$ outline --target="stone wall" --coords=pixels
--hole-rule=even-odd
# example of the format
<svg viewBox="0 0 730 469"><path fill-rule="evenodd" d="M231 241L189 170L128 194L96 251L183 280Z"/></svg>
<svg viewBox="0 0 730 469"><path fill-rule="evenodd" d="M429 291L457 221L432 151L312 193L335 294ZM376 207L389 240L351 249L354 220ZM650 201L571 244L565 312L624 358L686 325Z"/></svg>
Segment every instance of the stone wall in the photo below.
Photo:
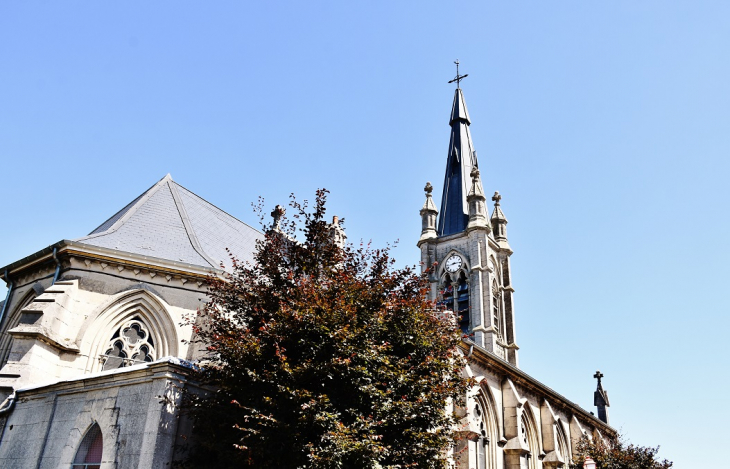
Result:
<svg viewBox="0 0 730 469"><path fill-rule="evenodd" d="M169 468L177 453L180 402L182 389L187 385L186 376L187 368L178 360L170 359L61 382L41 387L16 390L16 403L1 417L0 458L3 467L23 469L70 467L83 437L95 422L100 426L103 438L102 469Z"/></svg>

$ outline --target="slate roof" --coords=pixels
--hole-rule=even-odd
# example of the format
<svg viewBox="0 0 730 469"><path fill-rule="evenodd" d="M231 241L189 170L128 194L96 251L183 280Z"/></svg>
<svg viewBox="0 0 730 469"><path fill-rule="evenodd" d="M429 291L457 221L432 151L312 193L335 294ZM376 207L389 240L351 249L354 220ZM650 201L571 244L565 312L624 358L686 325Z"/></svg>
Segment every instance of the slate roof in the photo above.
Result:
<svg viewBox="0 0 730 469"><path fill-rule="evenodd" d="M173 181L169 174L87 235L74 241L86 244L211 268L220 269L222 263L226 271L231 269L231 263L226 247L241 261L252 261L256 240L263 237L262 233L235 218Z"/></svg>
<svg viewBox="0 0 730 469"><path fill-rule="evenodd" d="M476 155L469 130L470 120L463 93L461 89L457 87L455 94L450 117L451 130L447 164L437 232L440 237L464 231L468 223L468 205L466 199L471 183L470 173L473 167L478 167Z"/></svg>

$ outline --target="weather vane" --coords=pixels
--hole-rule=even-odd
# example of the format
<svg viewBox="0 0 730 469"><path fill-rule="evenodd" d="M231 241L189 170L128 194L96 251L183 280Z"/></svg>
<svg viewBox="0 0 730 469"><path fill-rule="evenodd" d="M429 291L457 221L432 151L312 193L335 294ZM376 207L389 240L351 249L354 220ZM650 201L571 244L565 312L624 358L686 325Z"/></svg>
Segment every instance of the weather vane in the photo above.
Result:
<svg viewBox="0 0 730 469"><path fill-rule="evenodd" d="M460 88L460 81L468 76L468 74L463 75L459 75L459 60L457 59L454 63L456 64L456 68L457 72L456 77L452 80L451 80L447 83L451 83L456 82L457 84L457 88Z"/></svg>

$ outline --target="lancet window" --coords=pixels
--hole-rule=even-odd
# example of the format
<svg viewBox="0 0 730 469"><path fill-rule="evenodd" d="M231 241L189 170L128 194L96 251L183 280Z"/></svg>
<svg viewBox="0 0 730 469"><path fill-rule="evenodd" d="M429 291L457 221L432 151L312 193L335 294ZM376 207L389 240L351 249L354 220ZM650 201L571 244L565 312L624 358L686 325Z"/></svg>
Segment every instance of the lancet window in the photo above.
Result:
<svg viewBox="0 0 730 469"><path fill-rule="evenodd" d="M461 329L464 333L468 333L470 328L469 301L469 286L464 271L459 271L458 275L454 281L449 274L445 274L442 281L441 298L438 304L448 311L453 311Z"/></svg>
<svg viewBox="0 0 730 469"><path fill-rule="evenodd" d="M481 404L478 400L474 408L475 420L479 434L476 441L476 454L477 460L476 469L489 469L490 467L488 460L488 445L491 443L488 435L486 421L486 414Z"/></svg>
<svg viewBox="0 0 730 469"><path fill-rule="evenodd" d="M151 362L156 358L153 340L146 325L141 321L139 317L136 317L131 320L126 322L115 332L110 341L105 352L101 357L102 363L102 370L107 370L119 368L147 362Z"/></svg>
<svg viewBox="0 0 730 469"><path fill-rule="evenodd" d="M558 454L563 461L568 461L569 457L567 438L562 426L560 422L555 423L556 431L556 450Z"/></svg>
<svg viewBox="0 0 730 469"><path fill-rule="evenodd" d="M99 469L102 460L103 446L103 438L99 425L95 423L88 431L82 441L77 451L72 465L72 469Z"/></svg>
<svg viewBox="0 0 730 469"><path fill-rule="evenodd" d="M537 465L536 458L538 454L538 445L537 438L534 427L531 426L526 414L527 408L521 417L521 436L525 445L530 449L526 456L528 462L527 467L530 469L536 469Z"/></svg>
<svg viewBox="0 0 730 469"><path fill-rule="evenodd" d="M493 282L492 287L492 307L494 326L500 339L504 340L504 320L502 312L503 308L502 309L501 293L498 284L495 282Z"/></svg>
<svg viewBox="0 0 730 469"><path fill-rule="evenodd" d="M469 303L469 289L465 273L461 270L457 283L456 299L455 310L458 314L459 322L461 328L465 333L468 332L470 326Z"/></svg>

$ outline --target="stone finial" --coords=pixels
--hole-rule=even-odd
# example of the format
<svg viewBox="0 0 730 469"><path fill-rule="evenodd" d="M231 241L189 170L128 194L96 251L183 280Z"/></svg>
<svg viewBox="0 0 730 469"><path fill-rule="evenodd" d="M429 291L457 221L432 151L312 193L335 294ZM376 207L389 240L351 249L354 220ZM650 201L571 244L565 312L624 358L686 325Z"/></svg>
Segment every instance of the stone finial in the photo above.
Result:
<svg viewBox="0 0 730 469"><path fill-rule="evenodd" d="M490 218L493 232L495 239L504 246L508 248L506 226L508 222L500 206L500 202L502 198L501 194L497 191L495 191L491 199L494 203L494 209Z"/></svg>
<svg viewBox="0 0 730 469"><path fill-rule="evenodd" d="M483 228L489 231L491 227L486 217L487 213L485 203L486 199L484 195L480 179L480 170L474 165L470 173L472 181L471 188L467 196L468 210L469 217L467 227L467 231L479 228Z"/></svg>
<svg viewBox="0 0 730 469"><path fill-rule="evenodd" d="M272 210L271 215L274 221L273 229L276 231L280 231L280 223L281 219L285 213L287 211L280 205L276 205L274 209Z"/></svg>
<svg viewBox="0 0 730 469"><path fill-rule="evenodd" d="M418 245L427 240L434 239L437 237L436 230L436 224L438 211L437 211L432 198L433 187L430 182L427 182L424 188L426 200L419 213L420 213L422 220L422 233L418 243Z"/></svg>
<svg viewBox="0 0 730 469"><path fill-rule="evenodd" d="M340 220L338 216L333 216L333 220L329 227L330 233L331 238L335 245L341 248L345 248L346 239L346 235L343 228L340 225Z"/></svg>
<svg viewBox="0 0 730 469"><path fill-rule="evenodd" d="M598 380L598 385L600 388L601 384L601 378L605 376L598 370L597 370L595 374L592 376Z"/></svg>

